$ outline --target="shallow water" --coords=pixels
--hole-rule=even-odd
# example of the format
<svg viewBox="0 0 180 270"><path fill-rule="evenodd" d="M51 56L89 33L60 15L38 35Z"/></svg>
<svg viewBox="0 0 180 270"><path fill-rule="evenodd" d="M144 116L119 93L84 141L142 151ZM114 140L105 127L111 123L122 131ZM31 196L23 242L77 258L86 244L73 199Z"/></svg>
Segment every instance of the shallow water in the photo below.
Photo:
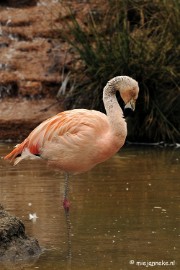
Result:
<svg viewBox="0 0 180 270"><path fill-rule="evenodd" d="M96 167L88 173L71 177L69 198L71 202L70 214L66 218L62 204L64 185L63 175L49 169L43 162L31 161L26 161L14 167L0 159L0 201L8 211L21 218L25 225L28 235L36 237L43 249L43 253L37 260L18 265L16 269L49 269L53 270L66 269L110 269L114 270L139 269L146 269L150 262L152 269L179 269L179 240L180 236L179 225L180 188L179 177L180 149L171 149L132 147L124 147L118 154L108 161ZM0 144L0 155L4 156L12 149L12 145ZM0 265L0 269L15 269L14 265L4 263L4 265ZM35 213L38 217L35 221L29 220L29 215ZM162 263L161 267L157 265L153 267L153 263ZM164 263L172 264L164 267Z"/></svg>

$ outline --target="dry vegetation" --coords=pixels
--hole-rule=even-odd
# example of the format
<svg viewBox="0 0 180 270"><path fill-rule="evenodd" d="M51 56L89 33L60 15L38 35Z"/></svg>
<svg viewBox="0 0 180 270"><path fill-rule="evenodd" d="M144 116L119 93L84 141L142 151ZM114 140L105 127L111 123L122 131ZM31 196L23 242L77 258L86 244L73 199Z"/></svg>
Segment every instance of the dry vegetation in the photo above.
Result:
<svg viewBox="0 0 180 270"><path fill-rule="evenodd" d="M133 119L129 120L129 139L135 141L158 142L156 141L173 142L178 142L180 137L179 129L180 109L180 99L178 82L179 78L178 68L179 62L178 58L179 52L179 30L180 26L179 17L180 6L178 1L168 1L154 0L152 1L110 0L106 2L107 6L103 9L92 9L86 22L80 20L72 13L71 21L68 25L71 36L65 35L66 40L70 43L72 48L79 54L77 60L82 60L82 67L72 71L75 78L75 86L66 96L67 108L82 107L87 107L103 110L102 97L102 90L108 79L118 75L128 75L133 77L140 83L140 95L137 104L137 108Z"/></svg>

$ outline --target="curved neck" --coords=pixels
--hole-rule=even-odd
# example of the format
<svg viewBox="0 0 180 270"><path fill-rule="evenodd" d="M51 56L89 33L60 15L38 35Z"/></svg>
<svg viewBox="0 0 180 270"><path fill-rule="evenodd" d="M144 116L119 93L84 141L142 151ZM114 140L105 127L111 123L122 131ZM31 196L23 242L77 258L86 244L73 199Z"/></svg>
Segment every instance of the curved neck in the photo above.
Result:
<svg viewBox="0 0 180 270"><path fill-rule="evenodd" d="M116 90L114 86L109 83L106 83L108 84L104 87L103 96L103 100L105 108L109 122L112 128L113 133L118 136L122 136L126 137L127 133L127 127L123 114L123 112L117 100L116 95Z"/></svg>

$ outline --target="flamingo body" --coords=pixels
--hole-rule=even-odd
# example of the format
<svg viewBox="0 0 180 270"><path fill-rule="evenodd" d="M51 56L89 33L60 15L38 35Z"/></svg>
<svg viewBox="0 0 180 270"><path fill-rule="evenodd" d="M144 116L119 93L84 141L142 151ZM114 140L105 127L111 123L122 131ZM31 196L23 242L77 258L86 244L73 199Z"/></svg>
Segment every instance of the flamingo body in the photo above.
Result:
<svg viewBox="0 0 180 270"><path fill-rule="evenodd" d="M103 99L107 115L98 111L82 109L76 109L62 112L48 119L35 128L24 141L20 144L9 154L4 158L14 162L15 165L23 159L32 158L40 158L47 160L49 164L58 168L63 171L73 173L79 173L87 171L94 167L97 164L106 160L115 154L123 145L125 141L127 133L127 128L123 113L116 99L115 92L119 91L121 96L126 104L134 104L137 98L139 89L136 81L129 77L125 76L118 76L109 81L104 88L103 95Z"/></svg>
<svg viewBox="0 0 180 270"><path fill-rule="evenodd" d="M5 159L15 160L15 165L23 159L32 158L38 158L37 155L48 161L48 163L64 171L72 173L81 173L89 170L97 164L102 162L109 158L117 152L124 143L127 132L125 120L123 118L123 124L122 128L124 135L119 141L114 135L111 129L106 115L98 111L81 109L76 109L68 111L62 112L43 122L33 130L27 138L13 150L10 154L5 157Z"/></svg>

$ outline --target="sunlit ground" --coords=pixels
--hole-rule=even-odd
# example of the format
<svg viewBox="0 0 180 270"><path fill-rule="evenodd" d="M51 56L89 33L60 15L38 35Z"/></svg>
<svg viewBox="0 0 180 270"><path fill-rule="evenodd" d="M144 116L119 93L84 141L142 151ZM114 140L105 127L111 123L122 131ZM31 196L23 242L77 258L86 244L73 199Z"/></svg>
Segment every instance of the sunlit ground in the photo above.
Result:
<svg viewBox="0 0 180 270"><path fill-rule="evenodd" d="M25 161L15 167L0 159L0 201L9 212L21 218L26 227L26 231L29 235L37 238L43 250L42 255L35 261L27 263L24 269L52 269L56 270L63 269L110 269L114 270L139 269L146 269L145 263L161 262L172 264L158 269L179 269L179 239L180 235L179 226L180 187L179 180L179 174L180 150L171 148L165 149L159 148L125 147L110 160L96 167L91 171L81 175L71 176L69 197L71 202L70 215L66 218L62 205L64 185L63 175L51 170L44 163L35 161ZM11 150L12 145L0 144L0 155L3 156ZM4 263L0 269L16 269L11 264ZM29 214L34 214L35 212L38 218L29 221ZM151 268L157 270L157 265ZM19 265L17 269L21 269Z"/></svg>

